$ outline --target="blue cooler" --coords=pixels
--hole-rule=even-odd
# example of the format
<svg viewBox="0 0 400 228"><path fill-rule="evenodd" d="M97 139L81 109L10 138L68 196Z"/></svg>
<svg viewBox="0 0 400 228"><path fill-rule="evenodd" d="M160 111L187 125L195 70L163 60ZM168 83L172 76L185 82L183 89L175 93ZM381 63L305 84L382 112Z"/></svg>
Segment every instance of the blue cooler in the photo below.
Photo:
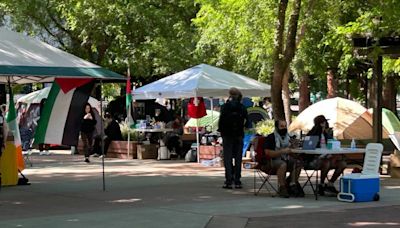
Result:
<svg viewBox="0 0 400 228"><path fill-rule="evenodd" d="M367 175L359 173L354 173L347 175L343 176L340 180L340 191L337 196L338 200L348 202L364 202L375 201L379 200L380 180L379 175Z"/></svg>

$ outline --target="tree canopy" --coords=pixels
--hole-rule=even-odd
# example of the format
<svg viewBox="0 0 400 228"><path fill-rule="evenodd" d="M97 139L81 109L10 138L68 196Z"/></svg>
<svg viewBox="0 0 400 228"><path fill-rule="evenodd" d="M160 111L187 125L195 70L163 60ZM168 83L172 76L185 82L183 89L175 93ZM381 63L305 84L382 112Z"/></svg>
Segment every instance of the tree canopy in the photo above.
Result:
<svg viewBox="0 0 400 228"><path fill-rule="evenodd" d="M400 1L394 0L377 1L373 0L360 1L356 0L339 1L323 0L163 0L70 0L66 1L48 0L34 0L26 1L4 0L0 3L0 13L1 23L15 30L36 36L55 46L93 62L124 74L129 63L133 78L141 78L146 82L184 69L202 62L214 65L243 74L271 84L279 70L288 75L278 80L278 84L288 84L291 91L299 91L299 85L308 77L310 92L327 92L327 71L332 70L331 76L338 82L337 93L355 98L366 99L359 84L366 85L365 78L371 78L371 62L381 52L377 46L367 57L355 54L351 38L358 36L379 38L385 36L397 36L400 32ZM383 73L388 77L396 77L400 71L400 60L395 56L384 57ZM275 64L284 59L288 60L283 65ZM287 45L293 48L292 53L287 52ZM277 100L282 99L278 87ZM278 47L285 51L279 53Z"/></svg>
<svg viewBox="0 0 400 228"><path fill-rule="evenodd" d="M23 31L29 34L34 35L51 44L78 56L100 65L108 67L123 74L130 63L133 76L148 77L165 75L190 66L194 62L193 51L196 44L195 30L191 22L198 10L198 6L189 0L160 1L146 0L73 0L64 1L52 0L37 0L23 1L5 0L0 3L0 8L3 13L3 23L19 31Z"/></svg>

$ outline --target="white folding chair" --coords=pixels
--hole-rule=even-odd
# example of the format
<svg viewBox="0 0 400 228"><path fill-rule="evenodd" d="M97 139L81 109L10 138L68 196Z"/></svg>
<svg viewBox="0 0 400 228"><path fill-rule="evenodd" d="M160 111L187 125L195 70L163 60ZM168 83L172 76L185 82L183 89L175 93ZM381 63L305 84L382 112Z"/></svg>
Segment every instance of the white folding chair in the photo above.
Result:
<svg viewBox="0 0 400 228"><path fill-rule="evenodd" d="M32 168L33 165L31 160L30 157L32 153L31 149L33 140L32 137L33 133L32 130L26 128L24 132L22 129L20 129L21 133L22 154L25 162L25 164L29 164Z"/></svg>
<svg viewBox="0 0 400 228"><path fill-rule="evenodd" d="M355 196L352 191L352 182L356 180L369 179L377 179L379 183L379 170L381 158L383 150L383 145L379 143L370 143L366 145L366 150L364 160L363 169L361 173L353 173L345 175L340 179L340 191L337 197L339 201L354 202L355 200ZM371 189L376 189L376 193L373 197L373 200L379 200L379 184L376 186L370 186Z"/></svg>

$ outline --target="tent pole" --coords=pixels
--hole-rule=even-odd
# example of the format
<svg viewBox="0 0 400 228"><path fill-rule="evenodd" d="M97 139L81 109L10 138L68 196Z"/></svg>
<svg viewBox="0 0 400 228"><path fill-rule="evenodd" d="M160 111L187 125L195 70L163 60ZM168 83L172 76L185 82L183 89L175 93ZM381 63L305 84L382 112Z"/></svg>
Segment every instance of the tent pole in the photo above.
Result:
<svg viewBox="0 0 400 228"><path fill-rule="evenodd" d="M100 90L101 88L100 97L100 111L101 129L101 144L102 162L102 171L103 191L107 190L106 189L105 182L105 177L104 152L104 132L103 115L103 102L102 104L103 96L103 83L101 79L100 81Z"/></svg>
<svg viewBox="0 0 400 228"><path fill-rule="evenodd" d="M129 104L127 108L128 108L127 113L127 118L128 132L128 136L127 141L128 139L127 150L127 156L129 160L130 154L130 140L131 124L131 106L132 100L130 104Z"/></svg>
<svg viewBox="0 0 400 228"><path fill-rule="evenodd" d="M213 128L214 121L213 116L213 107L214 109L213 104L213 97L210 98L211 104L210 106L211 110L211 131L212 133L214 129Z"/></svg>
<svg viewBox="0 0 400 228"><path fill-rule="evenodd" d="M127 156L129 160L130 154L130 141L131 123L131 105L132 101L131 99L129 105L128 103L127 112L127 118L128 132L128 136L127 141L128 139L127 148ZM128 88L127 87L127 92L128 90L129 92L131 88L130 79L130 67L128 62L127 72L127 76L128 76L129 83L127 81L127 86L129 85L129 91ZM128 96L128 94L125 95ZM126 99L128 98L127 96Z"/></svg>
<svg viewBox="0 0 400 228"><path fill-rule="evenodd" d="M200 163L199 154L200 156L200 146L199 131L199 126L198 128L199 123L199 119L197 117L196 122L196 133L197 149L197 162Z"/></svg>

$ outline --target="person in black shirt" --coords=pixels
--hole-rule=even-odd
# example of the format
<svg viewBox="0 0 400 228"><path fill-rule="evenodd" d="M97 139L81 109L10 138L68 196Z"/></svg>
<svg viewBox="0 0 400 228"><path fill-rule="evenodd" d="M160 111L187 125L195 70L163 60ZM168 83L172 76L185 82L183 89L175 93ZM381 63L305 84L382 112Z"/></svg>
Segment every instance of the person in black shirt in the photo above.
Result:
<svg viewBox="0 0 400 228"><path fill-rule="evenodd" d="M81 138L83 143L83 147L85 158L85 162L89 164L89 157L93 149L93 136L95 129L96 122L94 114L91 106L88 102L85 106L85 112L82 120L81 129Z"/></svg>
<svg viewBox="0 0 400 228"><path fill-rule="evenodd" d="M301 161L290 156L288 156L292 153L291 148L292 147L290 138L287 129L287 125L285 120L275 120L275 128L274 132L268 135L265 140L263 148L265 154L267 158L260 165L262 171L270 173L276 173L278 177L279 192L277 193L282 197L289 197L289 188L296 192L296 196L304 197L304 193L301 188L298 182L299 176L301 171L302 165ZM286 171L291 173L288 179L286 179ZM286 180L288 180L288 184Z"/></svg>
<svg viewBox="0 0 400 228"><path fill-rule="evenodd" d="M221 134L223 141L223 151L225 171L225 182L222 188L232 189L232 182L234 182L236 188L242 188L242 184L240 180L241 176L241 171L242 153L244 132L245 122L247 123L248 119L247 110L241 102L242 96L241 92L236 88L232 87L229 91L229 98L226 104L222 105L219 119L219 123L218 130ZM235 160L235 166L233 166L232 161L233 157Z"/></svg>
<svg viewBox="0 0 400 228"><path fill-rule="evenodd" d="M122 135L119 124L116 120L111 114L107 112L104 116L105 118L104 120L105 124L104 135L105 133L104 142L104 157L107 154L109 146L110 145L112 141L121 141L123 140ZM97 156L102 156L101 145L101 135L99 135L99 136L95 138L94 147L94 156L99 157Z"/></svg>

